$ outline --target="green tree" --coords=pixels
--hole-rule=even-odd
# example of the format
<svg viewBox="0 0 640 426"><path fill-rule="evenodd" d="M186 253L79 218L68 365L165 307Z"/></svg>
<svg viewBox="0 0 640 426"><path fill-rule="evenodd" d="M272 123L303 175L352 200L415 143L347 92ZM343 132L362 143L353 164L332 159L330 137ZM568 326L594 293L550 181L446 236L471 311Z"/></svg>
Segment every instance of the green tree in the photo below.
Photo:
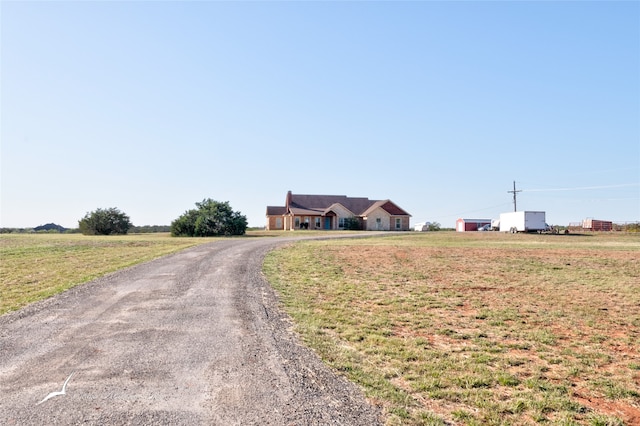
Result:
<svg viewBox="0 0 640 426"><path fill-rule="evenodd" d="M431 231L440 231L441 229L441 227L440 223L436 222L431 222L433 223L430 223L428 228L430 232Z"/></svg>
<svg viewBox="0 0 640 426"><path fill-rule="evenodd" d="M196 209L189 210L171 223L171 232L173 236L197 236L197 237L241 235L245 234L247 227L247 218L239 212L234 212L228 202L219 202L209 198L196 203Z"/></svg>
<svg viewBox="0 0 640 426"><path fill-rule="evenodd" d="M128 233L129 229L133 226L128 215L116 208L103 209L99 208L97 210L87 213L79 222L79 230L85 235L123 235Z"/></svg>

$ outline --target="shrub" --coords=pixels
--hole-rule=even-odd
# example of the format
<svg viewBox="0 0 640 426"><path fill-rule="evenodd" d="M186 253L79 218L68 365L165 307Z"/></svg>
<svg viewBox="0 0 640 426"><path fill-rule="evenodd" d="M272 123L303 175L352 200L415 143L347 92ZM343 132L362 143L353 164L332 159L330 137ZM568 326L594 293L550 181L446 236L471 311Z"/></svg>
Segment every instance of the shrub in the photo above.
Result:
<svg viewBox="0 0 640 426"><path fill-rule="evenodd" d="M437 222L433 222L431 223L430 223L428 228L430 232L431 231L440 231L441 229L441 225Z"/></svg>
<svg viewBox="0 0 640 426"><path fill-rule="evenodd" d="M362 230L363 228L361 221L358 218L354 217L349 217L344 219L344 229L347 230Z"/></svg>
<svg viewBox="0 0 640 426"><path fill-rule="evenodd" d="M85 235L126 235L132 226L129 216L122 212L116 208L103 209L99 208L97 210L87 213L79 222L79 230Z"/></svg>
<svg viewBox="0 0 640 426"><path fill-rule="evenodd" d="M189 210L171 223L171 232L173 236L182 236L197 237L242 235L246 232L247 226L247 218L239 212L234 212L228 202L220 202L210 199L206 199L196 204L197 209L193 209Z"/></svg>

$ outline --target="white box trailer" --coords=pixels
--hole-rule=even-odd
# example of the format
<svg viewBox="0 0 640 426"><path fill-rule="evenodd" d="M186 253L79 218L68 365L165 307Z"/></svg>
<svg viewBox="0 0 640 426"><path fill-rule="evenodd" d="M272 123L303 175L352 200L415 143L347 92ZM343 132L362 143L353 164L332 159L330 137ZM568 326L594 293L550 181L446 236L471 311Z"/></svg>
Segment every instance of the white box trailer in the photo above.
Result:
<svg viewBox="0 0 640 426"><path fill-rule="evenodd" d="M544 211L515 211L517 212L501 213L500 216L500 231L513 233L520 232L542 232L547 231L547 227L545 213Z"/></svg>

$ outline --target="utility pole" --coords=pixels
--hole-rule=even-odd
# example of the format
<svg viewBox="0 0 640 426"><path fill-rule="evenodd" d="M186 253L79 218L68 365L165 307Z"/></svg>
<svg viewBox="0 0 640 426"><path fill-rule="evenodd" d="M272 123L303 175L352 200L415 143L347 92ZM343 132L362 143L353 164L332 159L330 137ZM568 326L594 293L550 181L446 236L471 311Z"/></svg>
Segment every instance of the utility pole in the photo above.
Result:
<svg viewBox="0 0 640 426"><path fill-rule="evenodd" d="M514 212L517 211L516 196L516 195L518 192L522 192L522 190L516 190L516 183L517 182L513 181L513 190L511 191L507 191L508 193L512 193L513 195Z"/></svg>

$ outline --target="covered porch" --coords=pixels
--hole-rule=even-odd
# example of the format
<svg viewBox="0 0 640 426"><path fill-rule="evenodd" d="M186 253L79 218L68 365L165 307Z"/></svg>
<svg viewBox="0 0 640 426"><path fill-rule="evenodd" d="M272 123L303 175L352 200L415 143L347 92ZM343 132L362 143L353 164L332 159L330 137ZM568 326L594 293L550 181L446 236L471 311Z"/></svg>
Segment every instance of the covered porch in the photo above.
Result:
<svg viewBox="0 0 640 426"><path fill-rule="evenodd" d="M307 211L294 211L288 214L284 215L284 230L333 230L338 229L337 215L332 211L324 212L320 213L316 211Z"/></svg>

